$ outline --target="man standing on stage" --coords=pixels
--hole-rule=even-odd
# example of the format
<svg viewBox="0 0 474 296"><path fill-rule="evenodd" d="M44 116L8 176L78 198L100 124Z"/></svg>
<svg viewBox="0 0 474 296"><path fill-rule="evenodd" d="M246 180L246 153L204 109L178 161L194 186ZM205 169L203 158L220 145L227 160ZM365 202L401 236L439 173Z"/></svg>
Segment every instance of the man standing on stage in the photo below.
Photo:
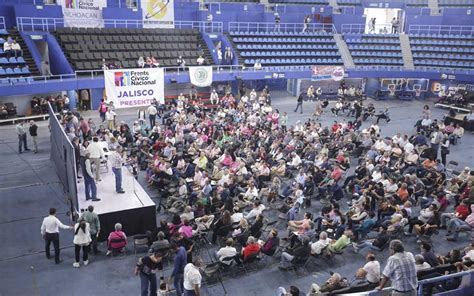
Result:
<svg viewBox="0 0 474 296"><path fill-rule="evenodd" d="M86 151L85 158L85 170L86 174L84 175L85 191L86 201L91 199L93 201L99 201L101 200L97 198L97 189L96 184L94 180L91 163L90 157L90 153Z"/></svg>
<svg viewBox="0 0 474 296"><path fill-rule="evenodd" d="M118 146L115 151L113 151L109 157L111 162L112 170L115 176L115 188L117 193L121 194L125 193L125 192L122 187L122 166L123 162L122 153L122 147Z"/></svg>
<svg viewBox="0 0 474 296"><path fill-rule="evenodd" d="M63 260L60 257L59 234L59 228L66 229L73 229L73 226L64 225L56 216L56 208L49 208L49 216L44 218L41 227L41 234L45 242L45 253L47 258L49 259L51 258L50 253L50 247L52 241L55 253L55 263L58 264Z"/></svg>
<svg viewBox="0 0 474 296"><path fill-rule="evenodd" d="M100 176L100 167L101 159L104 159L105 155L102 147L100 143L99 142L99 138L97 137L93 137L93 140L86 149L87 153L91 154L90 155L90 164L94 164L95 174L95 179L97 182L101 181Z"/></svg>

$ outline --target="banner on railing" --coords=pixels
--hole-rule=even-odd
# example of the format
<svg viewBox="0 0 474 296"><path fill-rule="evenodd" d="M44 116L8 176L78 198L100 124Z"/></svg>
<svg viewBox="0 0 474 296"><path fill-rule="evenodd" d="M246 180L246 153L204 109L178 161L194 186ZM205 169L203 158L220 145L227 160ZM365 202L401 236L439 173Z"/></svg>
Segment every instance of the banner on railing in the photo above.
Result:
<svg viewBox="0 0 474 296"><path fill-rule="evenodd" d="M331 79L335 81L339 81L343 79L345 74L344 68L340 66L312 66L312 75L311 80L314 81L323 80L327 80Z"/></svg>
<svg viewBox="0 0 474 296"><path fill-rule="evenodd" d="M144 28L174 28L174 0L141 0L141 5L143 17L143 24Z"/></svg>
<svg viewBox="0 0 474 296"><path fill-rule="evenodd" d="M190 80L192 84L198 87L206 87L211 85L213 80L213 70L212 66L198 66L196 67L189 67L189 70Z"/></svg>
<svg viewBox="0 0 474 296"><path fill-rule="evenodd" d="M108 100L113 102L116 108L124 108L150 105L153 99L155 99L162 104L164 103L164 70L161 68L150 68L146 69L136 69L104 70L105 89Z"/></svg>
<svg viewBox="0 0 474 296"><path fill-rule="evenodd" d="M104 22L102 13L102 9L107 6L107 0L61 0L61 3L64 20L64 27L79 27L100 28L104 27Z"/></svg>

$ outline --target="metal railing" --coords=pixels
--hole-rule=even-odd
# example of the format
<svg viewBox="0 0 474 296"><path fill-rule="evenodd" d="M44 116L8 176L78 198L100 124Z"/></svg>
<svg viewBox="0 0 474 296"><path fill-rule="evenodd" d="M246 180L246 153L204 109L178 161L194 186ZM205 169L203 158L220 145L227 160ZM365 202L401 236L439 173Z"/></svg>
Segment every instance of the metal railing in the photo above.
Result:
<svg viewBox="0 0 474 296"><path fill-rule="evenodd" d="M447 25L410 25L408 30L409 34L434 34L461 35L474 36L474 26Z"/></svg>
<svg viewBox="0 0 474 296"><path fill-rule="evenodd" d="M66 80L76 80L102 78L103 76L103 69L97 69L95 70L84 70L76 71L72 74L66 74L46 76L35 76L23 77L21 81L12 83L11 85L19 85L43 83L60 82ZM461 74L474 75L474 70L450 69L446 69L431 67L417 67L414 69L406 69L402 66L398 67L382 66L371 66L367 65L363 66L360 65L352 67L346 67L347 70L358 71L362 71L366 70L371 71L384 71L389 70L393 72L397 71L402 72L437 73L451 75ZM251 67L247 67L243 65L213 65L213 74L225 73L246 72L244 73L257 72L270 72L299 71L309 71L312 66L269 66L258 69ZM186 75L189 73L187 68L179 67L164 67L164 73L171 75ZM2 78L0 81L9 81L11 78ZM0 87L6 85L0 83ZM131 70L128 67L126 70Z"/></svg>
<svg viewBox="0 0 474 296"><path fill-rule="evenodd" d="M362 34L367 32L369 34L391 34L392 30L392 25L390 24L375 24L375 28L370 24L342 24L341 27L341 33L347 33ZM399 31L397 32L400 33Z"/></svg>
<svg viewBox="0 0 474 296"><path fill-rule="evenodd" d="M63 18L46 18L24 17L16 17L17 27L20 31L53 31L65 27L65 22ZM209 23L204 21L175 21L173 24L176 29L198 29L202 32L223 33L223 22L213 22ZM128 28L133 29L140 28L144 28L144 20L116 19L104 19L103 22L105 28Z"/></svg>
<svg viewBox="0 0 474 296"><path fill-rule="evenodd" d="M2 16L0 16L0 30L5 30L6 28L5 18Z"/></svg>
<svg viewBox="0 0 474 296"><path fill-rule="evenodd" d="M233 32L303 32L304 27L304 23L283 23L277 24L274 22L229 22L228 31ZM337 33L337 32L333 24L308 24L307 27L306 32L317 32L324 31L328 33Z"/></svg>

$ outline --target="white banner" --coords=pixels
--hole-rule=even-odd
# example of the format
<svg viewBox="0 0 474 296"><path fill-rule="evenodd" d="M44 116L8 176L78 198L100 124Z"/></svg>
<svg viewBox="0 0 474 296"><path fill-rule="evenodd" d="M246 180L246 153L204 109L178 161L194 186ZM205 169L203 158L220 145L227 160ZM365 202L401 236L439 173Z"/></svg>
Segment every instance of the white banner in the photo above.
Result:
<svg viewBox="0 0 474 296"><path fill-rule="evenodd" d="M164 72L163 68L150 68L146 69L131 69L109 70L104 71L105 88L108 101L112 101L116 108L124 108L150 105L153 99L155 99L162 104L164 104Z"/></svg>
<svg viewBox="0 0 474 296"><path fill-rule="evenodd" d="M107 0L61 0L61 3L64 20L64 27L79 27L100 28L104 27L104 22L102 12L102 8L107 7Z"/></svg>
<svg viewBox="0 0 474 296"><path fill-rule="evenodd" d="M143 28L174 28L174 0L141 0L141 5L143 16Z"/></svg>
<svg viewBox="0 0 474 296"><path fill-rule="evenodd" d="M197 66L195 67L189 67L189 70L190 80L192 84L198 87L206 87L211 85L213 80L213 70L212 66Z"/></svg>

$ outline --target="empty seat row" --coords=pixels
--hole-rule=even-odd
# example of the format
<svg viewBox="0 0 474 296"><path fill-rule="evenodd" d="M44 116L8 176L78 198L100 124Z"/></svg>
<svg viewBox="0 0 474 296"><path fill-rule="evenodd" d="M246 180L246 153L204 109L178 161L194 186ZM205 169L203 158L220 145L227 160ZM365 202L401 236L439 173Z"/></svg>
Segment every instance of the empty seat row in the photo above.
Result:
<svg viewBox="0 0 474 296"><path fill-rule="evenodd" d="M416 51L435 52L450 52L469 53L474 53L474 48L462 47L442 47L424 46L412 46L412 51Z"/></svg>
<svg viewBox="0 0 474 296"><path fill-rule="evenodd" d="M0 79L0 85L11 85L25 83L30 83L34 81L32 77L19 77L17 78L6 78Z"/></svg>
<svg viewBox="0 0 474 296"><path fill-rule="evenodd" d="M462 34L434 34L428 33L414 34L410 33L409 35L410 39L415 38L433 38L452 39L471 39L473 38L472 34L468 35Z"/></svg>
<svg viewBox="0 0 474 296"><path fill-rule="evenodd" d="M401 57L402 55L402 53L401 52L385 51L351 51L351 55L354 56L372 56L377 57L375 56L386 57Z"/></svg>
<svg viewBox="0 0 474 296"><path fill-rule="evenodd" d="M363 38L361 39L347 39L345 42L355 44L353 43L366 44L400 44L400 42L398 38L397 39L387 38Z"/></svg>
<svg viewBox="0 0 474 296"><path fill-rule="evenodd" d="M273 38L265 37L261 38L241 37L237 37L232 40L237 43L241 42L246 43L309 43L307 42L314 43L335 43L334 39L332 38L277 38Z"/></svg>
<svg viewBox="0 0 474 296"><path fill-rule="evenodd" d="M8 68L10 67L4 68L0 67L0 75L7 75L26 74L30 74L30 71L28 67L22 67Z"/></svg>
<svg viewBox="0 0 474 296"><path fill-rule="evenodd" d="M267 31L263 32L257 31L237 31L229 32L230 36L325 36L330 35L333 33L322 30L321 31L311 32L299 32L277 31Z"/></svg>
<svg viewBox="0 0 474 296"><path fill-rule="evenodd" d="M55 31L59 34L66 34L89 35L126 35L130 34L135 35L169 35L173 36L180 35L195 35L199 34L199 29L166 29L160 28L140 29L118 28L59 28Z"/></svg>
<svg viewBox="0 0 474 296"><path fill-rule="evenodd" d="M414 58L426 58L445 59L465 60L474 60L474 55L464 55L455 54L457 55L451 54L447 54L449 55L444 54L426 53L420 53L416 52L412 54Z"/></svg>
<svg viewBox="0 0 474 296"><path fill-rule="evenodd" d="M320 50L324 49L329 50L338 50L338 49L337 45L333 44L334 45L326 45L317 44L319 45L311 44L304 44L300 45L292 44L238 44L237 43L236 48L240 50L255 50L259 49L264 50L284 50L297 49Z"/></svg>
<svg viewBox="0 0 474 296"><path fill-rule="evenodd" d="M253 51L249 52L247 51L243 51L245 52L241 52L241 56L244 57L248 57L248 56L252 57L259 56L337 56L341 55L337 52L333 51L285 51Z"/></svg>
<svg viewBox="0 0 474 296"><path fill-rule="evenodd" d="M357 45L349 44L348 47L351 50L378 50L397 51L401 51L401 48L398 44L397 46L391 45Z"/></svg>
<svg viewBox="0 0 474 296"><path fill-rule="evenodd" d="M14 58L16 57L5 58L7 57L3 57L1 58L0 59L0 64L21 64L25 63L24 58L22 57Z"/></svg>
<svg viewBox="0 0 474 296"><path fill-rule="evenodd" d="M362 59L355 58L354 61L354 63L359 64L403 64L403 60L401 59L395 59L377 58L370 59L366 58Z"/></svg>
<svg viewBox="0 0 474 296"><path fill-rule="evenodd" d="M253 65L256 61L260 61L261 64L333 64L331 65L338 64L336 65L342 64L342 59L314 59L316 58L310 59L296 59L298 58L290 59L276 59L272 58L274 59L246 59L245 58L244 63L248 65Z"/></svg>
<svg viewBox="0 0 474 296"><path fill-rule="evenodd" d="M442 60L427 60L421 59L423 60L416 60L414 61L415 65L428 65L441 66L454 67L473 68L474 66L474 62L458 61L452 61L446 60L448 61Z"/></svg>
<svg viewBox="0 0 474 296"><path fill-rule="evenodd" d="M450 46L454 45L459 46L474 46L474 39L470 40L454 40L434 39L414 39L410 40L411 45L412 44L419 45L445 45Z"/></svg>

